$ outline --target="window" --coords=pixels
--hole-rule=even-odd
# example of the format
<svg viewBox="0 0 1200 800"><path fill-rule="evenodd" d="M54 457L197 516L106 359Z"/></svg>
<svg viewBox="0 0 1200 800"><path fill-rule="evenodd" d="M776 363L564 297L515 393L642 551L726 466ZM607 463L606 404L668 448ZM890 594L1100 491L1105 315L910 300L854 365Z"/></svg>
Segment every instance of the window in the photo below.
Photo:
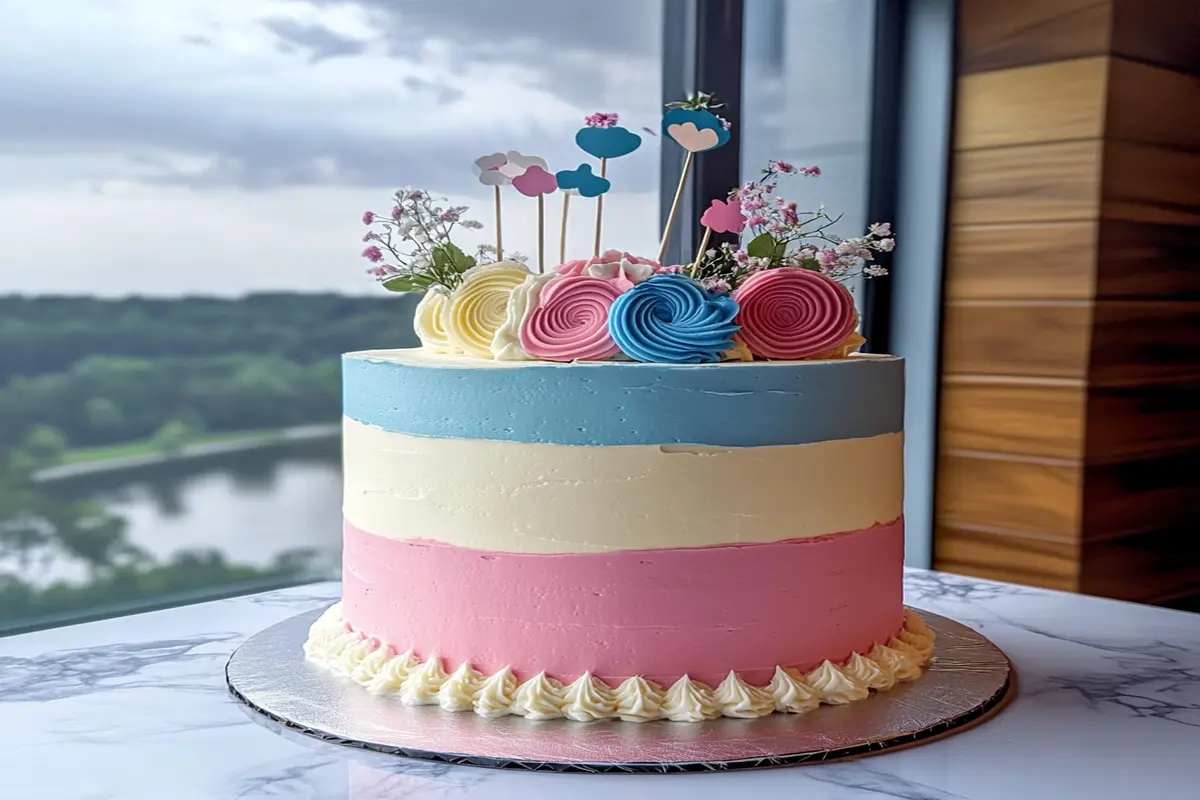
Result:
<svg viewBox="0 0 1200 800"><path fill-rule="evenodd" d="M493 150L518 149L566 166L581 158L571 139L586 113L617 110L629 128L656 128L661 108L662 6L646 0L564 3L553 0L350 0L296 1L20 0L7 3L0 33L0 84L6 88L0 126L0 480L0 633L336 575L340 538L338 354L351 350L412 345L409 299L373 287L355 248L363 209L387 207L391 190L408 183L460 198L490 224L490 197L471 172L472 160ZM647 137L647 146L611 167L604 243L650 253L658 241L658 139ZM505 204L505 247L531 254L537 249L534 204L514 195ZM591 246L588 214L574 214L568 254Z"/></svg>

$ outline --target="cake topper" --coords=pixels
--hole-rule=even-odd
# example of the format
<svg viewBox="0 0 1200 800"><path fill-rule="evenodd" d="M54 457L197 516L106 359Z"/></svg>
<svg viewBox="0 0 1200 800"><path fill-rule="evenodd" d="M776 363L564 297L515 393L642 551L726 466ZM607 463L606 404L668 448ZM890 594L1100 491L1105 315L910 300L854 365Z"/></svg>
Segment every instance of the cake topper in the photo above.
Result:
<svg viewBox="0 0 1200 800"><path fill-rule="evenodd" d="M585 126L578 131L575 138L577 145L585 152L600 160L600 179L606 179L608 159L621 157L636 151L641 145L641 136L617 125L620 116L616 113L597 112L585 118ZM596 194L597 200L593 257L598 257L600 253L601 236L604 201L603 192ZM564 231L566 209L564 205Z"/></svg>
<svg viewBox="0 0 1200 800"><path fill-rule="evenodd" d="M672 139L686 151L679 181L664 228L657 257L660 262L664 259L685 185L691 168L695 153L714 149L728 143L731 137L730 132L731 124L710 110L723 107L712 94L698 92L683 101L670 103L662 121L664 135Z"/></svg>
<svg viewBox="0 0 1200 800"><path fill-rule="evenodd" d="M537 198L538 269L540 273L546 272L545 257L545 239L544 224L545 210L544 201L545 195L556 191L557 185L554 174L548 172L544 159L536 158L536 163L529 164L520 175L515 176L512 181L514 188L523 195ZM536 157L528 157L531 161Z"/></svg>
<svg viewBox="0 0 1200 800"><path fill-rule="evenodd" d="M596 176L589 164L580 164L576 169L556 172L555 177L563 196L560 235L559 263L566 262L566 250L568 227L569 200L575 194L589 198L593 197L600 198L597 205L598 215L602 213L603 201L602 197L611 187L611 182L604 177ZM597 231L600 223L597 218ZM598 248L598 236L596 245Z"/></svg>
<svg viewBox="0 0 1200 800"><path fill-rule="evenodd" d="M507 164L507 157L502 153L497 152L490 155L482 156L475 161L479 181L484 185L493 187L495 219L496 255L497 260L503 260L502 229L501 200L501 186L511 183L511 178L498 168Z"/></svg>
<svg viewBox="0 0 1200 800"><path fill-rule="evenodd" d="M737 198L733 198L727 201L713 200L701 217L701 224L705 226L705 232L692 263L693 270L698 265L704 255L713 232L741 234L746 225L746 219L742 212L741 204Z"/></svg>

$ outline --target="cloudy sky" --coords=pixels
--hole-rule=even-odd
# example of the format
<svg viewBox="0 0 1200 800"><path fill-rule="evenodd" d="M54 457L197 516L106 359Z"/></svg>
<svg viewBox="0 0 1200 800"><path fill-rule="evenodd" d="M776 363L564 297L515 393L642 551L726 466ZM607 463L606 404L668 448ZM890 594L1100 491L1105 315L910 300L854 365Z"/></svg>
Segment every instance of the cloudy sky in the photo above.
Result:
<svg viewBox="0 0 1200 800"><path fill-rule="evenodd" d="M362 210L388 208L390 191L402 185L422 186L472 203L481 220L491 220L490 197L475 180L470 163L479 155L509 148L544 156L559 170L587 158L572 143L583 116L597 110L619 111L628 128L655 127L660 114L661 5L645 0L607 0L603 3L517 0L0 0L0 293L231 294L274 289L374 291L359 259ZM647 253L657 242L658 140L647 137L642 150L609 166L614 188L606 203L606 245ZM536 249L535 203L509 190L505 203L505 244L528 253ZM588 249L591 201L573 205L572 252ZM558 198L550 199L547 250L557 251ZM463 244L492 239L490 226Z"/></svg>

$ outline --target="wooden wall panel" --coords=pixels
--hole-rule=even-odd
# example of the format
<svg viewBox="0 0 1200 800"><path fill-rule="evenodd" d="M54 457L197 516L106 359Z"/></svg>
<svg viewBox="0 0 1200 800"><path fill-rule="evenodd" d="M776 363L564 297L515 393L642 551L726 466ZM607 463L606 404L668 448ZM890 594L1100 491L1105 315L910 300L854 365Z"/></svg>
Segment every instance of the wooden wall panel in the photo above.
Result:
<svg viewBox="0 0 1200 800"><path fill-rule="evenodd" d="M971 73L1106 54L1109 46L1112 11L1108 0L960 0L958 5L959 33L959 73Z"/></svg>
<svg viewBox="0 0 1200 800"><path fill-rule="evenodd" d="M947 276L944 292L947 300L1007 300L1020 299L1089 300L1095 292L1098 226L1092 219L1078 222L957 225L950 230L947 260L954 267ZM1134 254L1135 244L1128 249L1132 257L1141 257Z"/></svg>
<svg viewBox="0 0 1200 800"><path fill-rule="evenodd" d="M983 453L944 451L939 459L937 496L938 522L945 525L997 528L1071 540L1077 538L1080 530L1083 471L1079 464L1063 460L1016 459Z"/></svg>
<svg viewBox="0 0 1200 800"><path fill-rule="evenodd" d="M1109 139L1104 145L1102 216L1106 218L1173 225L1200 226L1200 153L1165 149L1161 147Z"/></svg>
<svg viewBox="0 0 1200 800"><path fill-rule="evenodd" d="M1075 142L1026 145L959 152L956 158L953 189L954 205L952 218L955 224L965 225L987 223L1036 222L1095 219L1097 213L1101 184L1103 142L1090 140Z"/></svg>
<svg viewBox="0 0 1200 800"><path fill-rule="evenodd" d="M1009 375L1038 377L1081 378L1086 377L1091 330L1091 305L1080 301L963 301L948 305L944 310L943 323L945 330L954 332L943 341L942 370L947 374Z"/></svg>
<svg viewBox="0 0 1200 800"><path fill-rule="evenodd" d="M1200 75L1190 75L1121 58L1097 59L1108 62L1108 103L1102 103L1108 138L1178 148L1200 148ZM1200 51L1200 38L1195 47Z"/></svg>
<svg viewBox="0 0 1200 800"><path fill-rule="evenodd" d="M1077 587L1080 567L1078 543L1056 539L941 525L936 532L938 547L938 569L995 580L1034 584L1047 588L1072 591Z"/></svg>
<svg viewBox="0 0 1200 800"><path fill-rule="evenodd" d="M957 98L956 143L959 150L1099 138L1105 125L1108 57L1094 57L1085 59L968 75L959 81ZM1062 103L1064 93L1076 102Z"/></svg>
<svg viewBox="0 0 1200 800"><path fill-rule="evenodd" d="M1200 300L1200 240L1195 227L1159 225L1118 220L1105 220L1099 231L1099 243L1095 268L1097 296L1109 298L1128 297L1162 298L1176 300ZM1071 266L1070 270L1077 271L1079 266Z"/></svg>
<svg viewBox="0 0 1200 800"><path fill-rule="evenodd" d="M948 451L975 451L1078 460L1084 456L1087 392L1083 381L1047 381L1035 383L1004 378L991 378L971 376L946 376L941 400L945 409L941 421L941 447Z"/></svg>
<svg viewBox="0 0 1200 800"><path fill-rule="evenodd" d="M939 458L934 551L935 566L976 575L1132 599L1200 606L1200 559L1182 549L1200 527L1200 157L1200 2L1144 0L959 0L955 149L943 298Z"/></svg>

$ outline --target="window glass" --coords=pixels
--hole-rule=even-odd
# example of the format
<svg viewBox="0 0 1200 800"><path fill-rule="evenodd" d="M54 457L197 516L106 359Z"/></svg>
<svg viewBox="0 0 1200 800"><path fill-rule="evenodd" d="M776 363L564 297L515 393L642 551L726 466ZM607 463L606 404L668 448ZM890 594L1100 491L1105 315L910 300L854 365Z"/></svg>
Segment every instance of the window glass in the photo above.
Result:
<svg viewBox="0 0 1200 800"><path fill-rule="evenodd" d="M545 157L556 170L586 161L573 136L592 111L619 112L626 127L656 129L661 107L661 4L639 0L580 4L546 0L106 0L7 0L0 32L0 537L0 632L336 575L340 547L339 353L411 345L411 299L375 287L360 256L363 210L389 211L392 190L411 184L468 204L485 229L467 232L464 247L493 240L491 196L471 171L474 158L507 148ZM647 137L644 148L610 167L604 245L652 253L658 238L658 139ZM505 249L536 253L536 203L513 192L505 199ZM591 254L591 201L580 201L571 221L568 256ZM558 200L548 205L547 259L557 259Z"/></svg>
<svg viewBox="0 0 1200 800"><path fill-rule="evenodd" d="M862 236L871 220L866 219L872 74L871 44L874 36L874 0L745 0L743 94L741 152L743 178L754 177L771 158L785 160L797 165L818 165L823 172L820 178L791 177L781 183L780 192L804 209L814 209L823 204L830 215L844 215L830 231L844 237ZM855 294L861 304L861 291Z"/></svg>

